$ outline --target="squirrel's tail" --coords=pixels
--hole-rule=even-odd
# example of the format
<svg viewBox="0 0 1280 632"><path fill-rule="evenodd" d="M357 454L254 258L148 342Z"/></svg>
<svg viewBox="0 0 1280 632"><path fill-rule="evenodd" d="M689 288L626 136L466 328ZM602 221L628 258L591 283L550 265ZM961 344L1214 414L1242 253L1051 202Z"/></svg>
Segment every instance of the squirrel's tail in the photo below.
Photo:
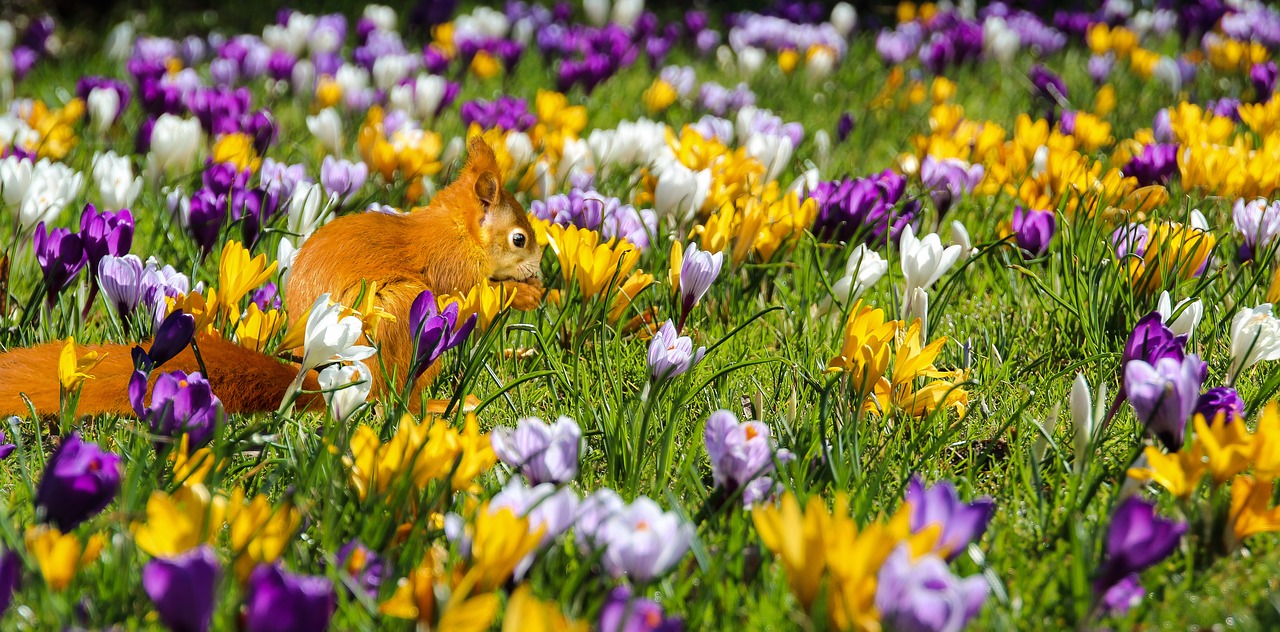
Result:
<svg viewBox="0 0 1280 632"><path fill-rule="evenodd" d="M250 350L216 336L199 335L196 342L214 395L220 399L227 414L276 410L297 374L296 368L265 354ZM24 396L29 399L39 415L58 415L60 387L58 373L62 343L49 343L30 348L16 349L0 355L0 415L25 415L30 413ZM128 384L134 370L131 352L133 344L77 345L77 356L93 351L106 356L90 373L94 378L83 381L76 414L135 414L129 400ZM152 373L148 391L160 373L178 370L190 373L202 371L190 346ZM322 398L315 394L303 394L297 402L298 408L320 408L323 404ZM303 390L315 391L319 389L314 372L304 380Z"/></svg>

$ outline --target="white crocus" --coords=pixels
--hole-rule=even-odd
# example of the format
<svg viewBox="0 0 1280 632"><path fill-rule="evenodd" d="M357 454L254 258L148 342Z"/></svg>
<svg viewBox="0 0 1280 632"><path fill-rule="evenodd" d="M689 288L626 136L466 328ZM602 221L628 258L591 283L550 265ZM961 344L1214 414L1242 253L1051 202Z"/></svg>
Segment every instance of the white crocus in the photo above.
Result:
<svg viewBox="0 0 1280 632"><path fill-rule="evenodd" d="M928 292L922 288L917 287L912 289L908 295L904 297L903 311L905 320L909 323L918 319L920 323L920 344L924 347L928 342Z"/></svg>
<svg viewBox="0 0 1280 632"><path fill-rule="evenodd" d="M367 401L372 385L370 369L363 362L357 361L348 365L331 365L319 373L318 381L333 420L343 424Z"/></svg>
<svg viewBox="0 0 1280 632"><path fill-rule="evenodd" d="M820 168L825 169L829 166L831 154L832 142L829 132L824 129L819 129L814 134L814 159L816 163Z"/></svg>
<svg viewBox="0 0 1280 632"><path fill-rule="evenodd" d="M1036 435L1032 448L1032 453L1034 460L1034 464L1038 467L1043 458L1049 443L1052 439L1058 424L1059 409L1056 404L1043 422L1037 422L1040 430Z"/></svg>
<svg viewBox="0 0 1280 632"><path fill-rule="evenodd" d="M194 118L184 118L169 114L164 114L157 119L151 134L150 152L147 158L148 171L154 179L161 174L171 177L190 171L197 157L200 148L201 128L198 120Z"/></svg>
<svg viewBox="0 0 1280 632"><path fill-rule="evenodd" d="M1194 331L1204 316L1204 306L1202 301L1197 299L1185 298L1179 301L1176 305L1172 305L1171 297L1167 291L1163 291L1158 301L1157 310L1166 324L1175 336L1188 335ZM1173 319L1172 315L1181 310L1177 317Z"/></svg>
<svg viewBox="0 0 1280 632"><path fill-rule="evenodd" d="M374 24L379 30L388 31L392 31L396 29L397 17L395 10L385 5L372 4L365 7L362 16Z"/></svg>
<svg viewBox="0 0 1280 632"><path fill-rule="evenodd" d="M869 248L865 244L861 244L850 253L846 263L844 275L833 284L831 297L842 303L847 304L857 299L868 289L880 280L888 271L888 262L874 250Z"/></svg>
<svg viewBox="0 0 1280 632"><path fill-rule="evenodd" d="M109 211L115 211L131 206L142 189L142 177L134 177L129 159L125 156L118 156L112 150L94 157L92 173L103 209Z"/></svg>
<svg viewBox="0 0 1280 632"><path fill-rule="evenodd" d="M509 131L506 136L505 145L512 162L511 173L522 173L529 164L530 165L537 156L530 138L526 133L518 131ZM592 154L594 162L594 152L590 152L588 146L588 151Z"/></svg>
<svg viewBox="0 0 1280 632"><path fill-rule="evenodd" d="M343 145L343 127L341 119L337 112L332 108L324 108L315 115L306 117L307 128L321 143L328 153L341 156Z"/></svg>
<svg viewBox="0 0 1280 632"><path fill-rule="evenodd" d="M608 21L610 13L610 4L609 0L583 0L583 8L589 22L594 26L599 27L604 25Z"/></svg>
<svg viewBox="0 0 1280 632"><path fill-rule="evenodd" d="M594 159L588 143L583 139L564 140L561 159L556 170L557 176L561 183L568 182L572 176L582 173L594 172Z"/></svg>
<svg viewBox="0 0 1280 632"><path fill-rule="evenodd" d="M961 246L961 259L966 259L976 254L978 250L972 246L972 241L966 227L958 220L951 221L951 240L953 244Z"/></svg>
<svg viewBox="0 0 1280 632"><path fill-rule="evenodd" d="M14 155L9 156L0 160L0 196L7 207L13 208L21 204L31 183L33 176L34 164L31 160Z"/></svg>
<svg viewBox="0 0 1280 632"><path fill-rule="evenodd" d="M1280 359L1280 321L1272 313L1272 305L1267 302L1256 307L1241 309L1233 318L1230 329L1230 342L1231 366L1228 383L1233 384L1241 372L1259 362Z"/></svg>
<svg viewBox="0 0 1280 632"><path fill-rule="evenodd" d="M658 173L654 196L654 207L659 214L673 216L680 224L688 221L700 210L709 193L711 176L710 169L695 172L673 161Z"/></svg>
<svg viewBox="0 0 1280 632"><path fill-rule="evenodd" d="M301 59L296 62L291 73L290 81L293 91L298 94L311 94L315 90L316 73L314 64L308 59Z"/></svg>
<svg viewBox="0 0 1280 632"><path fill-rule="evenodd" d="M767 56L764 50L756 47L746 47L737 52L737 65L741 73L747 76L751 76L760 71L763 66Z"/></svg>
<svg viewBox="0 0 1280 632"><path fill-rule="evenodd" d="M330 294L326 293L317 298L312 306L305 326L304 337L304 353L299 376L321 365L333 362L352 362L369 358L377 352L375 348L356 344L363 337L363 326L360 318L352 314L342 315L348 310L339 303L331 303Z"/></svg>
<svg viewBox="0 0 1280 632"><path fill-rule="evenodd" d="M68 203L79 195L83 186L84 175L59 162L51 162L47 159L42 159L33 166L29 183L17 205L9 207L16 211L20 234L28 232L41 222L50 223L56 220Z"/></svg>
<svg viewBox="0 0 1280 632"><path fill-rule="evenodd" d="M906 284L904 296L909 296L915 288L927 289L940 279L961 258L963 247L957 244L943 247L939 236L932 232L921 239L917 239L912 228L909 224L903 230L899 243L901 266Z"/></svg>
<svg viewBox="0 0 1280 632"><path fill-rule="evenodd" d="M1020 44L1020 36L1007 23L1004 19L998 16L993 16L986 19L983 24L983 46L985 54L1006 66L1011 64L1018 51Z"/></svg>
<svg viewBox="0 0 1280 632"><path fill-rule="evenodd" d="M754 159L766 167L765 180L770 181L776 180L787 166L795 147L790 137L784 135L764 134L757 133L749 136L745 145L747 155Z"/></svg>
<svg viewBox="0 0 1280 632"><path fill-rule="evenodd" d="M120 99L119 94L116 90L109 88L94 88L89 93L86 100L86 108L90 123L90 127L95 134L100 136L104 134L114 122L120 109Z"/></svg>
<svg viewBox="0 0 1280 632"><path fill-rule="evenodd" d="M613 5L611 22L625 29L631 29L645 9L645 0L617 0Z"/></svg>
<svg viewBox="0 0 1280 632"><path fill-rule="evenodd" d="M839 34L844 37L848 37L857 25L857 12L853 6L846 2L839 2L833 7L829 21Z"/></svg>
<svg viewBox="0 0 1280 632"><path fill-rule="evenodd" d="M820 46L813 49L806 55L805 64L806 75L810 81L816 82L824 80L832 74L837 62L834 51L830 48L825 46Z"/></svg>
<svg viewBox="0 0 1280 632"><path fill-rule="evenodd" d="M322 202L328 199L319 183L303 182L296 186L288 203L288 216L287 227L290 232L299 235L299 245L317 228L324 223L329 210L327 206L322 207Z"/></svg>
<svg viewBox="0 0 1280 632"><path fill-rule="evenodd" d="M386 55L377 58L373 66L372 72L375 86L382 90L387 90L406 77L413 68L410 55Z"/></svg>
<svg viewBox="0 0 1280 632"><path fill-rule="evenodd" d="M540 160L534 166L533 177L530 187L530 194L533 199L545 200L555 193L555 179L549 164L544 160Z"/></svg>
<svg viewBox="0 0 1280 632"><path fill-rule="evenodd" d="M1087 379L1081 372L1073 382L1069 400L1073 426L1073 437L1075 453L1073 466L1077 474L1082 472L1090 456L1093 428L1105 417L1106 383L1100 384L1096 400L1092 397Z"/></svg>
<svg viewBox="0 0 1280 632"><path fill-rule="evenodd" d="M344 95L354 95L365 91L369 84L370 78L369 72L362 67L353 65L345 62L343 65L339 67L334 77L334 81L340 86Z"/></svg>

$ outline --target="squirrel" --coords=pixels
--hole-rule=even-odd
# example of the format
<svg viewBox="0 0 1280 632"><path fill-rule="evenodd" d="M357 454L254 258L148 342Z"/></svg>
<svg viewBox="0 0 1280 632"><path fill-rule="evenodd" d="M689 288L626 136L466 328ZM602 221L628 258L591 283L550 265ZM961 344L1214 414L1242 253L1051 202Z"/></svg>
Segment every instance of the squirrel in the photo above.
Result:
<svg viewBox="0 0 1280 632"><path fill-rule="evenodd" d="M543 289L538 277L542 251L523 206L501 185L500 170L491 148L478 136L468 145L469 158L458 178L434 197L428 205L403 214L368 212L341 216L316 230L303 244L289 272L285 292L286 304L297 311L313 304L323 292L347 306L375 282L377 304L396 319L380 325L373 341L379 355L369 361L373 381L371 397L383 396L390 385L401 389L414 355L408 312L423 289L438 294L467 290L487 280L501 283L507 292L514 292L513 308L530 311L542 302ZM195 340L212 389L228 414L276 410L296 375L296 366L203 332ZM0 415L28 414L27 397L39 415L56 415L59 410L58 362L63 346L58 342L0 353ZM134 415L128 396L128 382L134 370L131 358L132 344L78 345L77 354L96 351L107 356L92 372L95 378L84 381L76 413ZM202 370L190 346L152 374L147 396L160 373L177 370L193 372ZM323 398L311 392L296 402L302 408L317 410L324 406ZM439 371L438 362L415 382L415 393L420 393ZM314 370L304 379L303 390L320 390Z"/></svg>

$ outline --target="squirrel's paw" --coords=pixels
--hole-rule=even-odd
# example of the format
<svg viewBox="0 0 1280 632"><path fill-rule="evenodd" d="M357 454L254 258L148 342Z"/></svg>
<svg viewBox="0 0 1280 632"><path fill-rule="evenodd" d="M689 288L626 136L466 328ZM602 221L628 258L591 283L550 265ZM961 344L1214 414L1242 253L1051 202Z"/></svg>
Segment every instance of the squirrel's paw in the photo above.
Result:
<svg viewBox="0 0 1280 632"><path fill-rule="evenodd" d="M541 304L545 291L540 279L534 277L527 280L518 282L508 281L503 284L516 293L511 307L518 310L527 311L535 309Z"/></svg>

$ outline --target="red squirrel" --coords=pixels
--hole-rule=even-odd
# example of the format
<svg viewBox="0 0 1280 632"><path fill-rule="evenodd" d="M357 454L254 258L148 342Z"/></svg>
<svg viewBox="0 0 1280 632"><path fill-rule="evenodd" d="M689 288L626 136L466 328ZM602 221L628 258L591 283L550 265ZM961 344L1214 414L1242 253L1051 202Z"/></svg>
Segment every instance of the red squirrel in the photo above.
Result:
<svg viewBox="0 0 1280 632"><path fill-rule="evenodd" d="M486 279L500 283L515 293L514 308L528 310L538 306L544 293L538 278L541 250L523 206L501 186L500 173L493 151L478 137L470 143L468 160L459 177L436 195L428 205L400 215L372 212L342 216L316 230L302 246L290 271L285 290L286 306L298 314L325 292L349 307L368 284L376 283L378 304L397 320L380 324L374 342L380 354L368 360L374 382L371 398L387 393L388 381L379 367L379 360L400 389L414 354L408 316L412 303L425 288L438 294L467 290ZM276 410L296 375L297 367L215 336L199 334L196 341L213 391L229 414ZM0 415L28 414L25 394L40 415L55 415L59 409L58 364L62 343L49 343L0 354ZM82 387L77 410L78 414L134 414L128 398L128 381L133 372L130 344L78 345L77 354L95 351L106 356ZM160 372L201 370L190 346L153 373L150 388ZM299 400L298 406L317 410L324 405L321 397L312 393ZM438 374L438 363L415 383L417 393ZM305 380L303 390L319 390L314 370Z"/></svg>

